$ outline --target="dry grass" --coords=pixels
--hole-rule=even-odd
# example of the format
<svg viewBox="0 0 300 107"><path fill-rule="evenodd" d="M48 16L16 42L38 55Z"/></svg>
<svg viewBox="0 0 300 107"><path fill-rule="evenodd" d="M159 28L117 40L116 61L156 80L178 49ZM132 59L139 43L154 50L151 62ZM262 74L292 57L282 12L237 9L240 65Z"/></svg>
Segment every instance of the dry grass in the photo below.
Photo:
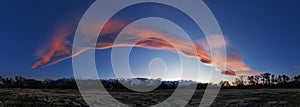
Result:
<svg viewBox="0 0 300 107"><path fill-rule="evenodd" d="M219 92L218 96L214 102L211 106L216 107L268 107L272 106L285 107L295 107L300 106L300 89L224 89ZM61 89L0 89L0 107L8 107L12 106L21 107L37 107L44 106L42 107L65 106L77 107L82 106L88 106L84 101L77 90L69 89L71 90ZM122 92L115 91L109 92L112 96L122 102L132 106L147 106L156 104L160 102L169 97L173 90L158 90L148 93L139 93L122 91ZM197 90L195 94L188 104L187 106L198 106L202 97L204 90Z"/></svg>

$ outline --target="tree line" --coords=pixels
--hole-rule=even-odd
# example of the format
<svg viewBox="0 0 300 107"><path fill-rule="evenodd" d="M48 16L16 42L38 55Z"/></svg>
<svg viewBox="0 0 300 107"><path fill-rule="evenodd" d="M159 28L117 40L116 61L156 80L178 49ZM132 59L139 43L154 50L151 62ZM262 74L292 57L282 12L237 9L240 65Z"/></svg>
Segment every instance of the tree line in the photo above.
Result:
<svg viewBox="0 0 300 107"><path fill-rule="evenodd" d="M300 88L300 75L294 76L295 77L290 77L286 75L276 75L269 73L264 73L259 75L245 76L240 76L237 78L232 82L231 83L227 81L221 81L219 84L223 86L223 88Z"/></svg>
<svg viewBox="0 0 300 107"><path fill-rule="evenodd" d="M13 78L5 78L0 76L0 88L27 88L40 89L45 88L49 89L56 88L73 89L78 87L77 86L75 80L72 78L64 78L55 80L51 79L46 79L42 81L34 79L28 79L24 77L20 76L16 76Z"/></svg>
<svg viewBox="0 0 300 107"><path fill-rule="evenodd" d="M192 85L197 85L197 89L204 89L209 85L221 85L223 89L224 88L300 88L300 75L294 76L295 77L290 77L286 75L277 75L277 76L270 73L264 73L260 75L246 76L240 76L237 78L232 82L226 81L222 81L218 84L206 83L199 83L191 81L162 81L160 86L156 89L173 89L177 88L179 83L182 82L192 83ZM5 78L0 76L0 88L24 88L45 89L77 89L77 85L75 79L73 78L64 78L53 80L55 79L46 79L42 81L41 80L31 79L26 78L21 76L17 76L13 78ZM105 88L110 89L127 89L119 81L118 79L109 79L107 80L100 80ZM88 84L95 82L99 82L99 80L82 80L82 81L87 83ZM148 79L144 79L142 80L146 80ZM129 81L131 80L127 80L125 81Z"/></svg>
<svg viewBox="0 0 300 107"><path fill-rule="evenodd" d="M46 79L42 81L41 80L31 79L26 78L21 76L17 76L13 78L5 78L0 76L0 88L24 88L43 89L76 89L78 88L76 82L74 78L64 78L55 80L53 79ZM199 89L204 89L209 84L207 83L199 83L192 81L183 81L185 80L179 81L165 81L157 80L142 78L137 78L143 81L147 81L150 82L152 81L161 82L160 86L156 88L159 89L173 89L177 88L178 84L181 82L190 83L189 85L197 85L198 90ZM121 79L123 80L115 79L102 79L104 80L100 80L103 86L107 89L120 89L129 90L120 82L125 81L127 81L127 85L128 84L136 83L131 81L134 79ZM94 85L94 84L99 82L99 80L77 80L81 82L83 81L85 85ZM138 85L142 85L144 84L140 84Z"/></svg>

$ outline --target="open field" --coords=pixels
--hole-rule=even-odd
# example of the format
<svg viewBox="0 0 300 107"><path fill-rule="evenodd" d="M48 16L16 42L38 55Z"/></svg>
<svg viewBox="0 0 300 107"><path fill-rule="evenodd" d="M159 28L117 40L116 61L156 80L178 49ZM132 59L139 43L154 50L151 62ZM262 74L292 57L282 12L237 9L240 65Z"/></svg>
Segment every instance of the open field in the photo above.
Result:
<svg viewBox="0 0 300 107"><path fill-rule="evenodd" d="M300 106L300 89L224 89L220 91L218 96L212 105L214 107L233 107L237 106L242 107L267 107L272 106L285 107L296 107ZM70 107L88 106L84 101L77 90L73 89L37 89L0 89L0 107L8 107L12 106L21 107L31 107L38 106L36 107L44 106L48 107L57 106L72 106ZM143 93L137 93L122 91L123 92L115 91L111 91L110 94L120 101L129 105L134 106L147 106L155 104L162 101L170 95L174 91L170 90L158 90L147 94ZM203 94L204 90L197 90L195 94L190 101L187 106L190 107L198 106Z"/></svg>

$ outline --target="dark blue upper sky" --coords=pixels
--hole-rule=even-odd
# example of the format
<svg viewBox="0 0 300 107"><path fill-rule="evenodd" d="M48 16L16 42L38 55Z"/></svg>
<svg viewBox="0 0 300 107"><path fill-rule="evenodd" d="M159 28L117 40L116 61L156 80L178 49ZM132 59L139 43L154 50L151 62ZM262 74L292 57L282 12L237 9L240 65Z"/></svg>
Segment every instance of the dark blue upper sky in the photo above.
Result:
<svg viewBox="0 0 300 107"><path fill-rule="evenodd" d="M299 30L300 20L300 2L296 0L274 0L270 1L254 0L249 1L233 0L206 0L205 2L209 7L216 17L225 36L231 43L230 50L238 51L246 63L254 69L263 72L270 72L276 74L281 74L296 75L300 74L300 57L296 56L300 54L299 44L300 36ZM31 67L37 60L34 54L39 49L43 47L53 35L57 27L60 23L69 22L73 23L69 26L76 26L84 12L93 2L93 0L62 0L56 1L50 0L46 1L32 0L5 0L0 1L0 47L2 50L0 54L0 75L5 76L12 76L21 75L27 77L42 79L47 78L52 78L69 77L73 76L72 71L71 59L43 68L31 69ZM100 51L105 54L101 54L99 58L105 62L110 60L109 55L110 49ZM152 50L144 49L136 49L134 52L142 54ZM109 70L110 63L101 63L102 66L109 67L105 70ZM163 52L159 54L172 54L174 57L173 53Z"/></svg>
<svg viewBox="0 0 300 107"><path fill-rule="evenodd" d="M31 69L32 64L37 60L34 54L38 49L43 47L51 37L59 24L70 20L77 24L81 16L85 11L92 3L93 1L86 0L83 2L80 0L68 0L56 1L48 0L50 1L28 0L23 1L15 0L6 0L4 1L0 1L0 33L1 37L0 42L0 47L2 50L0 54L0 71L0 75L4 76L8 76L23 75L27 77L33 77L42 79L49 77L49 78L68 77L72 76L71 65L70 61L68 61L59 65L47 68L37 69Z"/></svg>
<svg viewBox="0 0 300 107"><path fill-rule="evenodd" d="M217 0L207 0L206 2L207 4L213 12L219 23L224 33L228 38L233 45L233 48L240 52L246 63L247 63L256 70L264 72L269 72L283 74L295 75L300 73L300 69L296 69L292 66L299 66L300 64L298 54L300 54L300 49L298 40L300 40L300 34L299 30L300 26L300 16L299 12L300 8L299 6L300 2L295 0L274 0L270 1L266 0L253 0L249 1L231 0L227 1Z"/></svg>

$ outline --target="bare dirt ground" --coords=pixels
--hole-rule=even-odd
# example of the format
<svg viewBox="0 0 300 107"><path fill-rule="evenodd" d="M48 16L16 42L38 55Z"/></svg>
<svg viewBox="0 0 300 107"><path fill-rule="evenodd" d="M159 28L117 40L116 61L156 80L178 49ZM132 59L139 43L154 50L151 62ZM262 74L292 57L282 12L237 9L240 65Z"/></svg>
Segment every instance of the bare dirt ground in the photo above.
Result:
<svg viewBox="0 0 300 107"><path fill-rule="evenodd" d="M222 89L219 93L213 104L210 106L215 107L300 107L300 89ZM0 107L51 107L55 106L60 107L86 107L88 106L83 99L77 90L73 89L17 89L0 89ZM158 90L148 93L137 93L122 91L111 91L110 94L121 102L125 103L131 106L148 106L156 104L165 100L174 91L170 90ZM186 107L198 107L202 97L204 90L197 90L196 92Z"/></svg>

